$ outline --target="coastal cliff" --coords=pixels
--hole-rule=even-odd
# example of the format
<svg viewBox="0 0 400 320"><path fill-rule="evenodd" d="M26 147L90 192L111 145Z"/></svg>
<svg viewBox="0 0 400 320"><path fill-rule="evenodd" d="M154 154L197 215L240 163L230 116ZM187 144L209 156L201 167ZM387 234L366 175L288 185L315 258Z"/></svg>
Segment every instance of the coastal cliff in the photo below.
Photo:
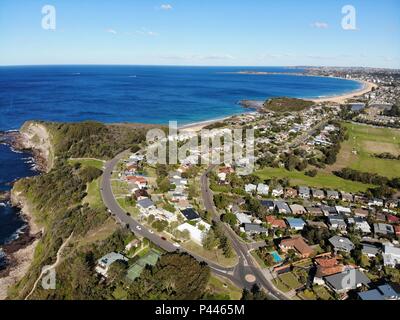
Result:
<svg viewBox="0 0 400 320"><path fill-rule="evenodd" d="M20 134L17 140L17 148L22 149L31 150L34 155L36 163L39 169L46 172L50 171L54 164L54 152L52 144L52 137L49 130L43 123L32 121L26 121L19 131Z"/></svg>

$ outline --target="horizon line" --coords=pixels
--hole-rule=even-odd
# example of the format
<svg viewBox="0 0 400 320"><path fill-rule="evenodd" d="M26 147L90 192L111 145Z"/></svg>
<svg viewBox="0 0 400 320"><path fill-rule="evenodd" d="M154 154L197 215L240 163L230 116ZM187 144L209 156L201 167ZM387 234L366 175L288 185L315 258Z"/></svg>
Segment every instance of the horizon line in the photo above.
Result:
<svg viewBox="0 0 400 320"><path fill-rule="evenodd" d="M368 69L375 69L390 70L399 71L400 68L377 67L363 66L337 66L315 65L250 65L201 65L165 64L137 64L115 63L106 63L102 64L96 63L67 63L63 64L55 63L53 64L6 64L4 65L0 64L0 67L24 67L65 66L131 66L154 67L196 67L203 68L201 67L210 68L214 67L217 68L221 68L225 67L232 68L240 68L244 67L251 68L263 68L267 67L271 68L277 68L281 67L288 68L338 68L347 69L351 68Z"/></svg>

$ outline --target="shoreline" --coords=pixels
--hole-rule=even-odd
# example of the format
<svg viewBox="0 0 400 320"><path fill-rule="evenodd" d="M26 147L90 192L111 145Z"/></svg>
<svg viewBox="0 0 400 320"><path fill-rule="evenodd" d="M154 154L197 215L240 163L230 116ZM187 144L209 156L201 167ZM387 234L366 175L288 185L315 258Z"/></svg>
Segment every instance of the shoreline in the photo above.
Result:
<svg viewBox="0 0 400 320"><path fill-rule="evenodd" d="M316 103L330 102L342 104L347 100L363 95L372 91L373 88L377 88L379 86L368 81L360 80L351 80L356 81L362 84L362 88L345 93L337 95L315 98L299 98L301 99L315 102ZM258 112L245 112L238 114L233 114L230 116L195 122L180 126L178 130L185 132L196 132L200 131L209 125L230 119L230 118L247 114L255 114ZM344 78L336 77L329 77L345 80L350 80ZM254 102L258 102L255 100L244 100L242 101ZM317 76L315 75L304 75L307 76ZM323 75L319 77L324 77Z"/></svg>
<svg viewBox="0 0 400 320"><path fill-rule="evenodd" d="M41 237L42 232L36 223L26 199L22 199L21 194L12 194L11 199L13 205L20 208L20 212L18 213L26 223L26 227L23 229L23 233L15 240L2 246L2 249L6 256L6 268L0 272L0 300L4 300L7 299L8 293L8 289L20 281L25 275L29 269L34 258L34 253L37 245Z"/></svg>
<svg viewBox="0 0 400 320"><path fill-rule="evenodd" d="M10 202L12 206L21 209L16 213L24 222L24 226L15 232L21 231L17 238L1 246L2 250L5 255L5 268L0 271L0 300L7 299L7 293L9 288L14 285L23 278L30 267L34 257L34 253L42 233L33 216L28 200L15 190L12 189L2 193L2 199ZM43 159L40 159L40 154L32 150L21 148L20 137L19 131L14 131L3 132L3 143L7 145L13 152L28 152L32 154L35 169L39 175L44 168L43 164ZM12 185L15 181L9 183Z"/></svg>
<svg viewBox="0 0 400 320"><path fill-rule="evenodd" d="M343 94L324 97L317 98L313 99L303 99L318 103L327 102L333 102L343 104L346 100L351 99L363 95L372 91L373 89L378 87L379 86L375 84L367 81L361 80L352 80L358 82L362 84L362 88L353 91L348 93ZM338 78L341 79L345 79L343 78Z"/></svg>

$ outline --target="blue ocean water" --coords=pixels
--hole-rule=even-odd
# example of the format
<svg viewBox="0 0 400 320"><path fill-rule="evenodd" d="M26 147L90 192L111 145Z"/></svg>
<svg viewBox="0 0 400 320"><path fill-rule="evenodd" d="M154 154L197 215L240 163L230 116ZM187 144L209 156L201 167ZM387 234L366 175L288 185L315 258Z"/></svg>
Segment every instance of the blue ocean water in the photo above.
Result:
<svg viewBox="0 0 400 320"><path fill-rule="evenodd" d="M359 89L361 84L357 82L331 78L288 75L253 75L232 73L244 70L278 72L297 72L302 71L297 69L279 68L219 67L167 67L145 66L33 66L29 67L0 67L0 130L18 129L25 120L33 119L63 121L99 120L105 122L121 122L166 123L170 120L177 120L179 125L216 118L243 112L242 107L236 103L244 99L263 99L279 96L302 97L307 98L339 94Z"/></svg>
<svg viewBox="0 0 400 320"><path fill-rule="evenodd" d="M171 67L149 66L23 66L19 67L0 67L0 131L17 129L27 120L77 121L88 120L96 120L109 123L114 122L136 122L164 124L171 120L177 120L179 125L222 117L245 111L237 102L244 99L254 99L258 100L281 96L308 98L341 94L359 89L362 85L357 82L332 78L299 76L282 74L263 75L238 74L234 72L246 70L256 71L297 73L302 70L289 68L209 67ZM0 190L9 189L6 183L18 178L34 174L26 160L28 155L15 153L5 146L0 146ZM23 223L15 214L15 208L1 206L0 211L0 244L10 238Z"/></svg>
<svg viewBox="0 0 400 320"><path fill-rule="evenodd" d="M9 146L0 143L0 191L8 191L12 188L10 182L20 178L32 176L37 173L34 167L33 158L29 153L12 151ZM9 241L18 235L16 231L22 228L26 224L17 213L19 209L11 207L9 203L4 202L0 202L0 246Z"/></svg>

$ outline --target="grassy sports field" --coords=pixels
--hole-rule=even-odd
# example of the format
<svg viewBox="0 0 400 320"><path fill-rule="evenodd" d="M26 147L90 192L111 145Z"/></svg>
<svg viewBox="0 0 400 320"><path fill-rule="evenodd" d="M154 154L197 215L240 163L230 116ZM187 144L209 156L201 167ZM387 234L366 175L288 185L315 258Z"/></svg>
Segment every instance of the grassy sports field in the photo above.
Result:
<svg viewBox="0 0 400 320"><path fill-rule="evenodd" d="M334 165L326 168L331 171L347 167L365 172L376 173L391 178L400 176L400 161L396 160L379 159L373 154L390 153L394 155L400 155L400 130L388 128L377 128L365 125L349 123L345 123L349 134L349 139L343 143L337 161Z"/></svg>

